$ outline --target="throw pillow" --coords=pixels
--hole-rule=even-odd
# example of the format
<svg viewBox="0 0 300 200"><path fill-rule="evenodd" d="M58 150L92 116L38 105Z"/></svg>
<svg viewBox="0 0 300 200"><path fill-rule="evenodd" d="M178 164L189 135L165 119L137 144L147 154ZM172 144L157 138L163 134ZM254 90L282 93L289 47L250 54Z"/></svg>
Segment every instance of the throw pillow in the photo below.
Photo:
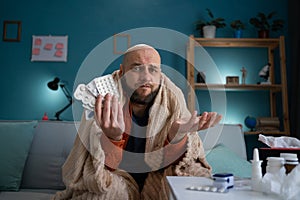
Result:
<svg viewBox="0 0 300 200"><path fill-rule="evenodd" d="M6 190L9 191L18 191L22 177L23 170L30 148L33 137L34 129L37 124L37 121L15 122L10 122L4 121L6 122L0 122L0 145L1 149L0 154L0 191Z"/></svg>
<svg viewBox="0 0 300 200"><path fill-rule="evenodd" d="M251 163L244 159L239 156L223 144L219 144L209 151L206 156L207 162L211 165L212 169L212 173L232 173L235 177L246 178L250 178L251 176L252 171L252 167Z"/></svg>
<svg viewBox="0 0 300 200"><path fill-rule="evenodd" d="M70 121L40 121L37 126L34 132L35 134L32 143L30 151L24 168L21 185L20 186L21 189L49 189L60 190L66 188L62 180L62 166L67 158L71 149L72 149L77 132L77 130L74 122Z"/></svg>

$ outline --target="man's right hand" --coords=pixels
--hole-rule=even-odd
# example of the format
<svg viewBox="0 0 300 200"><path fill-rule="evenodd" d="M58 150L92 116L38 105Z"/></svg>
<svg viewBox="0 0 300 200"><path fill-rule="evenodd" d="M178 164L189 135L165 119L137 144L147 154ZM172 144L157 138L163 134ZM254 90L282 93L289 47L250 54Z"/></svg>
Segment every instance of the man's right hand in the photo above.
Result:
<svg viewBox="0 0 300 200"><path fill-rule="evenodd" d="M125 126L122 107L118 101L117 97L110 94L106 94L104 98L100 95L97 97L95 105L95 118L96 122L98 125L102 130L107 137L113 140L117 141L122 139L122 135L125 130Z"/></svg>

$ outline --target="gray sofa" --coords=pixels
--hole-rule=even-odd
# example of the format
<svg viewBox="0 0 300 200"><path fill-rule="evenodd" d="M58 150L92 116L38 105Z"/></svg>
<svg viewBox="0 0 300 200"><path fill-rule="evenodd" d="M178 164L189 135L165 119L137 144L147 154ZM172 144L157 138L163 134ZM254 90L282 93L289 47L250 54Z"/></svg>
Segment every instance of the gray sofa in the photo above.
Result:
<svg viewBox="0 0 300 200"><path fill-rule="evenodd" d="M76 127L79 123L63 121L31 121L33 122L25 121L0 121L0 137L4 137L6 131L15 130L23 133L24 134L30 135L29 131L25 132L28 127L34 125L32 139L30 143L28 152L19 185L15 187L6 188L2 185L0 193L0 200L35 200L50 199L51 197L56 191L64 189L65 187L62 181L61 168L67 157L72 147L77 131ZM0 176L0 182L3 182L7 173ZM19 142L19 135L15 139L15 143ZM25 143L29 143L28 138ZM5 161L1 160L0 164ZM14 138L10 138L10 140L14 140ZM18 175L10 175L13 177ZM24 146L26 146L24 141Z"/></svg>
<svg viewBox="0 0 300 200"><path fill-rule="evenodd" d="M16 160L23 156L24 158L24 165L19 166L20 170L20 182L16 181L17 184L7 187L3 186L3 180L10 171L16 171L12 169L2 173L1 171L1 165L11 162L10 156L6 161L0 161L0 200L49 200L53 194L59 190L63 190L65 187L62 181L61 168L67 157L73 145L79 123L62 121L39 121L32 122L4 121L0 121L0 148L0 152L7 151L5 155L9 153L18 147L24 147L21 152L15 159ZM233 173L235 176L247 178L251 177L251 165L246 158L246 148L243 133L240 126L236 125L221 125L204 131L200 131L199 134L203 141L207 157L208 162L212 165L213 173L224 172ZM19 139L24 135L32 136L32 139ZM18 146L11 147L18 142ZM7 148L12 150L3 150L3 148ZM28 150L24 149L28 145ZM11 137L8 139L3 137ZM12 174L13 178L16 175ZM11 143L8 145L4 144Z"/></svg>

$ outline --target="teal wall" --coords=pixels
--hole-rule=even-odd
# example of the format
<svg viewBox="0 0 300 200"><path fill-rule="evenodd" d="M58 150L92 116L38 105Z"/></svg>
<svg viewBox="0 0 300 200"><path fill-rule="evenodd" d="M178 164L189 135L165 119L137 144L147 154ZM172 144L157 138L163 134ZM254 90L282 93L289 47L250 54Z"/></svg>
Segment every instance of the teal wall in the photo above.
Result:
<svg viewBox="0 0 300 200"><path fill-rule="evenodd" d="M238 19L245 21L254 16L260 11L264 12L277 11L279 17L287 21L287 0L253 0L249 1L229 0L153 0L149 1L143 0L112 0L108 1L100 0L90 0L86 1L72 0L61 1L57 0L31 0L27 1L17 0L7 0L1 2L0 13L0 20L22 20L22 33L20 42L8 42L0 41L0 86L2 92L0 102L0 119L41 119L45 111L52 118L57 110L61 109L68 102L61 91L50 91L45 84L56 76L67 82L69 90L73 91L73 85L79 70L84 60L95 47L115 34L131 29L145 27L160 27L170 29L188 35L200 36L195 30L194 22L202 17L206 17L206 8L210 8L216 16L225 17L228 27L218 30L217 37L232 37L232 31L228 25L231 20ZM68 35L68 62L31 62L31 44L33 35ZM162 50L163 64L171 66L185 76L185 60ZM246 95L237 95L229 96L230 99L238 100L240 104L229 104L233 107L238 105L248 107L243 98L250 98ZM261 66L265 61L257 61L257 56L240 64L248 66ZM256 30L248 24L243 37L256 37ZM251 109L246 109L238 119L225 119L229 122L235 123L243 121L244 115L251 114ZM110 50L109 54L115 58L109 71L118 67L121 59ZM60 116L65 120L73 120L72 109L70 108ZM176 41L169 40L174 44L174 48L185 50L185 44L175 45ZM259 111L262 107L267 114L266 105L258 103L256 107ZM224 63L223 58L215 58L216 65ZM271 37L276 37L280 34L286 34L286 30L282 33L272 33ZM266 95L257 94L256 99L264 99ZM209 107L204 107L203 109L209 110ZM229 115L234 115L234 112Z"/></svg>

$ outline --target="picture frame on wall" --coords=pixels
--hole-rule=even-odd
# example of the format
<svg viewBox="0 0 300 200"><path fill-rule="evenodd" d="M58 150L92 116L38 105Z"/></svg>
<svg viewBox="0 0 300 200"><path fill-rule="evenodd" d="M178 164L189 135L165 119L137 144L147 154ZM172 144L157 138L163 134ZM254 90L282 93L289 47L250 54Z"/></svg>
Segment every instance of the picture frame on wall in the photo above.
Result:
<svg viewBox="0 0 300 200"><path fill-rule="evenodd" d="M33 35L32 38L32 44L31 61L46 61L63 62L67 62L68 44L68 36L50 36L52 35L46 36L37 36Z"/></svg>
<svg viewBox="0 0 300 200"><path fill-rule="evenodd" d="M130 35L128 34L116 34L113 36L113 40L114 44L113 43L114 50L114 54L122 54L130 47L131 39Z"/></svg>
<svg viewBox="0 0 300 200"><path fill-rule="evenodd" d="M237 76L226 76L226 84L230 84L237 85L239 84L239 77Z"/></svg>
<svg viewBox="0 0 300 200"><path fill-rule="evenodd" d="M17 42L21 41L21 21L9 21L7 20L3 22L3 41L10 42Z"/></svg>

